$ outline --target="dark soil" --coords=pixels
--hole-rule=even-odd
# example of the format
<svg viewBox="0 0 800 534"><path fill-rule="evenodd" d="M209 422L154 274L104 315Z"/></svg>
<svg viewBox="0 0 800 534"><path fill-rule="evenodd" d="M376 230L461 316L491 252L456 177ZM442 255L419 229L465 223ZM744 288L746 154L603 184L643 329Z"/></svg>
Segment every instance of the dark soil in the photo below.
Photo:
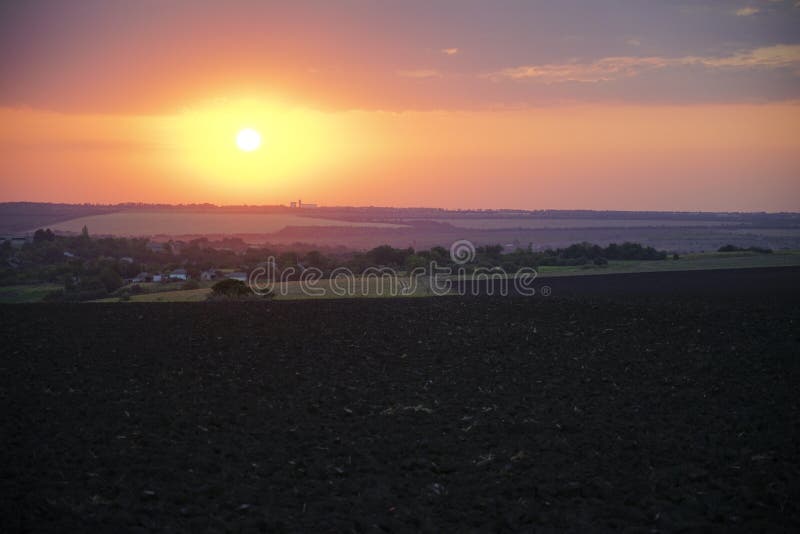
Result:
<svg viewBox="0 0 800 534"><path fill-rule="evenodd" d="M18 305L0 307L2 450L0 530L121 531L453 531L604 530L627 528L644 531L711 530L795 530L800 528L799 376L800 372L800 306L794 292L757 295L682 297L603 296L510 298L449 298L255 303Z"/></svg>

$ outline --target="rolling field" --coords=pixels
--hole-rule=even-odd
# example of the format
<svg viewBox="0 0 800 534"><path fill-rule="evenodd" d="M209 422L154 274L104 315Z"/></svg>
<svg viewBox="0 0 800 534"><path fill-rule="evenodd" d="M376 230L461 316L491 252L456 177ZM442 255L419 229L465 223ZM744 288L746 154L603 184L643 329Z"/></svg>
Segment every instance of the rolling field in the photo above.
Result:
<svg viewBox="0 0 800 534"><path fill-rule="evenodd" d="M728 225L724 221L659 219L642 219L578 218L574 219L566 218L508 218L494 217L492 218L454 218L432 219L437 222L449 224L458 228L475 229L485 229L489 230L523 228L532 229L587 228L636 228L659 227L711 227Z"/></svg>
<svg viewBox="0 0 800 534"><path fill-rule="evenodd" d="M591 297L362 299L317 301L186 304L48 304L7 307L0 327L3 409L0 430L5 460L0 485L0 528L5 531L389 531L516 531L573 529L583 531L794 531L800 524L800 457L797 450L800 292L790 276L748 292L686 294L687 289L752 287L743 269L724 281L710 272L685 274L702 279L680 285L675 273L646 273L660 297L629 293ZM603 277L574 277L603 291ZM610 289L641 287L622 281Z"/></svg>
<svg viewBox="0 0 800 534"><path fill-rule="evenodd" d="M133 211L113 213L83 217L55 223L49 227L54 230L79 233L85 224L92 234L106 234L122 236L167 234L172 235L199 234L253 234L274 232L290 226L312 227L325 226L348 227L395 228L403 225L384 223L356 222L300 216L291 214L247 213L234 214L212 213Z"/></svg>
<svg viewBox="0 0 800 534"><path fill-rule="evenodd" d="M735 252L731 253L713 253L691 254L684 255L677 260L669 259L661 261L609 261L608 265L602 266L587 265L583 266L542 266L536 271L543 277L569 275L581 275L650 272L685 271L717 269L737 269L800 266L800 251L782 251L774 254L762 254Z"/></svg>

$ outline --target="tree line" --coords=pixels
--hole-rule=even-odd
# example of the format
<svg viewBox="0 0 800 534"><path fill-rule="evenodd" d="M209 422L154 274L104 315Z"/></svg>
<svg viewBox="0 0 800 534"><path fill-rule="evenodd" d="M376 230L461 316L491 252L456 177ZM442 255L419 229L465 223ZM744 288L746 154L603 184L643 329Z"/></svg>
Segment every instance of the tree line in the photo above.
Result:
<svg viewBox="0 0 800 534"><path fill-rule="evenodd" d="M323 251L299 244L291 248L272 246L249 246L237 237L214 242L201 238L186 242L168 242L155 246L148 238L92 237L85 227L78 236L58 236L49 229L36 230L31 241L17 249L7 242L0 245L0 285L51 283L64 285L59 297L71 300L87 300L112 295L141 272L167 272L180 268L186 270L190 278L199 278L201 271L212 269L233 269L248 272L273 257L278 274L291 268L297 277L305 269L314 267L326 275L338 268L346 268L357 274L371 267L387 267L403 272L418 268L427 269L432 263L451 267L454 263L447 248L438 246L423 250L382 245L366 251L356 251L340 248ZM501 268L511 274L524 267L597 264L601 265L610 260L664 260L668 253L636 243L609 244L605 247L585 242L562 248L535 250L530 246L506 252L501 245L476 246L474 258L462 267L468 272L478 268Z"/></svg>

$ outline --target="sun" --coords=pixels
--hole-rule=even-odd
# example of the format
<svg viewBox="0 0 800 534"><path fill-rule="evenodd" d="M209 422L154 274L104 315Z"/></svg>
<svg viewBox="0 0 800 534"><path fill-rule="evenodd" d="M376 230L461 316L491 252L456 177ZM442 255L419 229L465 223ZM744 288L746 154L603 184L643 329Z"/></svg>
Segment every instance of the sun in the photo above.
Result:
<svg viewBox="0 0 800 534"><path fill-rule="evenodd" d="M251 128L246 128L239 131L236 137L236 143L239 149L243 151L250 152L259 148L261 144L261 136L259 132Z"/></svg>

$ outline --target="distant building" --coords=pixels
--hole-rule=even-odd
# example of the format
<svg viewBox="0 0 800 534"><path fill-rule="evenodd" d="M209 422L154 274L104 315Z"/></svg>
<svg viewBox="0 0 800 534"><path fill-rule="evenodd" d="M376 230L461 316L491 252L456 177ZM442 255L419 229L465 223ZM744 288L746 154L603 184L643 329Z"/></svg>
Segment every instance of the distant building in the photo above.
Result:
<svg viewBox="0 0 800 534"><path fill-rule="evenodd" d="M317 208L318 206L317 204L313 203L307 203L302 206L304 208Z"/></svg>
<svg viewBox="0 0 800 534"><path fill-rule="evenodd" d="M0 237L0 243L9 242L13 248L21 248L24 244L32 242L32 238L28 236L10 236L6 237Z"/></svg>
<svg viewBox="0 0 800 534"><path fill-rule="evenodd" d="M240 280L238 281L246 282L248 281L248 277L247 273L243 272L235 272L227 274L227 278L229 279Z"/></svg>
<svg viewBox="0 0 800 534"><path fill-rule="evenodd" d="M163 275L159 273L160 274L154 274L152 277L152 282L159 283L165 280L166 277Z"/></svg>
<svg viewBox="0 0 800 534"><path fill-rule="evenodd" d="M188 279L188 272L184 269L176 269L171 272L168 276L170 280L184 280L184 281Z"/></svg>
<svg viewBox="0 0 800 534"><path fill-rule="evenodd" d="M212 269L202 271L200 275L201 280L208 281L213 280L217 278L217 274L216 270Z"/></svg>
<svg viewBox="0 0 800 534"><path fill-rule="evenodd" d="M122 257L118 260L122 263L125 263L130 264L134 261L132 257L129 257L125 256L127 257Z"/></svg>
<svg viewBox="0 0 800 534"><path fill-rule="evenodd" d="M66 251L64 253L63 251L63 256L69 258L75 258L76 256L76 255L70 252Z"/></svg>
<svg viewBox="0 0 800 534"><path fill-rule="evenodd" d="M295 208L297 208L297 203L296 201L292 201L290 204L290 207L294 209Z"/></svg>
<svg viewBox="0 0 800 534"><path fill-rule="evenodd" d="M148 274L150 273L145 272L141 272L133 278L131 279L131 283L142 283L150 281L152 281L152 276Z"/></svg>

